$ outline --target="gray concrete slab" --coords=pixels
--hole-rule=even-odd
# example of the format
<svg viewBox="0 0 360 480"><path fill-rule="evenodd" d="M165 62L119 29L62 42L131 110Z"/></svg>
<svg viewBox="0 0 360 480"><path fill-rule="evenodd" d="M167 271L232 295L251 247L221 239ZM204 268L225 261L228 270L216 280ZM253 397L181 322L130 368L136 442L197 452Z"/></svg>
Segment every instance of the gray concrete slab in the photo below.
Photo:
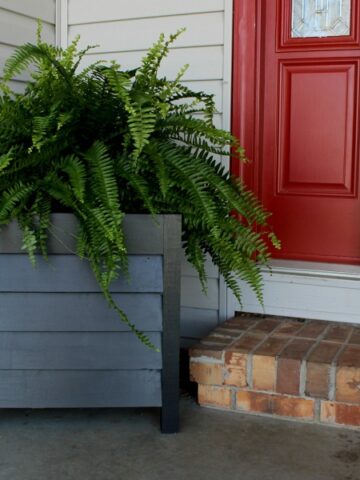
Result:
<svg viewBox="0 0 360 480"><path fill-rule="evenodd" d="M174 435L161 435L158 426L158 412L150 409L138 410L103 410L1 411L0 416L0 480L103 480L259 480L360 480L360 432L245 415L229 412L222 412L198 407L192 399L186 398L181 401L181 433Z"/></svg>

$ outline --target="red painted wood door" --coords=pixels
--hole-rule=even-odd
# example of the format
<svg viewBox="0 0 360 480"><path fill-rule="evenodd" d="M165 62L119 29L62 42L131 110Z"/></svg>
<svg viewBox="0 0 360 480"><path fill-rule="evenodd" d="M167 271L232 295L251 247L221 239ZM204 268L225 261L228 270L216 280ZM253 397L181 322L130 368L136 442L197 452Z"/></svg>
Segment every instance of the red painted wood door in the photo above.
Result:
<svg viewBox="0 0 360 480"><path fill-rule="evenodd" d="M349 32L319 38L312 36L299 37L293 30L293 0L235 1L234 50L234 103L233 114L234 132L241 137L253 162L244 174L269 211L273 212L271 223L283 246L279 253L273 252L276 257L291 259L359 264L360 260L359 141L359 79L360 57L359 28L359 2L350 1L350 23ZM296 2L303 7L326 8L326 0ZM248 50L245 54L243 42L248 42ZM344 2L339 2L339 7L343 8Z"/></svg>

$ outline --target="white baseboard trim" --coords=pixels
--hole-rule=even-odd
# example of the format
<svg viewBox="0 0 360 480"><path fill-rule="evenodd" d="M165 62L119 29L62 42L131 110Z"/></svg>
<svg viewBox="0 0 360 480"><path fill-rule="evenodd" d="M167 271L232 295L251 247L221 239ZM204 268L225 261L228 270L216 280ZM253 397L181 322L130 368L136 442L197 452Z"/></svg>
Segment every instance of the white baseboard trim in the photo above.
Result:
<svg viewBox="0 0 360 480"><path fill-rule="evenodd" d="M311 318L325 320L360 324L360 266L325 264L318 264L307 262L294 262L272 261L272 271L264 270L263 274L264 286L264 306L261 305L252 291L246 284L240 283L243 293L243 304L241 305L236 300L233 295L228 292L228 303L227 314L230 318L236 310L254 313L261 313L302 318Z"/></svg>

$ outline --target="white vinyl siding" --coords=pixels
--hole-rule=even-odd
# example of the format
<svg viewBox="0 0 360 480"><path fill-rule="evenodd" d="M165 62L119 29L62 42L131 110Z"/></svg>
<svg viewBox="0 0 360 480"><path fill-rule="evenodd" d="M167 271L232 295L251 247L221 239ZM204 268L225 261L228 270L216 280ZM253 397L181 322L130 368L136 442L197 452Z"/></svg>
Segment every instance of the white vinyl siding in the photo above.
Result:
<svg viewBox="0 0 360 480"><path fill-rule="evenodd" d="M138 66L147 49L156 41L161 33L169 34L185 27L185 31L171 48L168 57L163 63L161 74L173 79L183 65L190 64L183 80L189 87L214 94L218 113L215 116L215 124L219 127L228 128L230 120L230 92L232 25L231 0L184 0L180 2L165 0L68 0L68 43L78 35L81 35L80 46L98 45L84 60L84 66L99 60L116 60L123 69L130 69ZM221 308L225 309L226 295L217 270L210 262L206 263L209 279L207 296L203 293L196 273L186 261L184 256L183 263L181 292L182 296L181 333L184 345L190 344L193 339L200 338L217 325L222 314Z"/></svg>
<svg viewBox="0 0 360 480"><path fill-rule="evenodd" d="M55 0L0 0L0 78L5 61L13 53L14 48L28 42L35 42L36 38L37 20L41 19L43 27L42 34L44 41L51 43L55 43ZM17 91L21 91L28 77L26 74L22 74L11 83L11 87Z"/></svg>

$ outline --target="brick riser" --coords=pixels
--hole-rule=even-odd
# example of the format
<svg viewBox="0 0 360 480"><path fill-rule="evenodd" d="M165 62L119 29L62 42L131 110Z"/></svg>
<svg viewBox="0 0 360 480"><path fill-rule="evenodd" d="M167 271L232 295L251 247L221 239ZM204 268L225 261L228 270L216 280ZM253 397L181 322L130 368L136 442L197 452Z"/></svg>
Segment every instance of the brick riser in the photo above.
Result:
<svg viewBox="0 0 360 480"><path fill-rule="evenodd" d="M273 415L321 423L355 427L360 427L360 327L313 320L300 321L286 318L242 314L228 321L215 329L211 334L190 350L190 378L199 384L198 399L200 405L209 406L249 413Z"/></svg>

